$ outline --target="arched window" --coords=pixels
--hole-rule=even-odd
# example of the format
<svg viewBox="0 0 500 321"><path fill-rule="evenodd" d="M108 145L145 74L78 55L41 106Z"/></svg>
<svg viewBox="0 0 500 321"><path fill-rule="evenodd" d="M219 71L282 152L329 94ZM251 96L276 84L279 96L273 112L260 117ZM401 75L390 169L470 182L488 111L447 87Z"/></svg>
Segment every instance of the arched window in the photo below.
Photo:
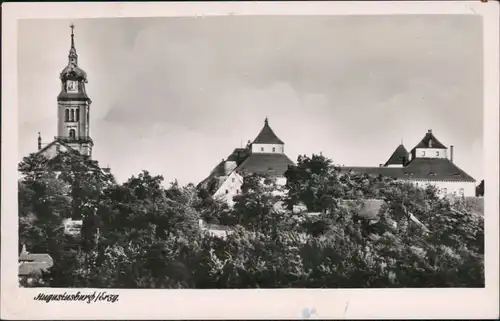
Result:
<svg viewBox="0 0 500 321"><path fill-rule="evenodd" d="M67 108L65 111L65 121L68 122L69 122L69 111Z"/></svg>
<svg viewBox="0 0 500 321"><path fill-rule="evenodd" d="M76 133L74 129L70 129L69 134L70 138L74 139L76 135Z"/></svg>
<svg viewBox="0 0 500 321"><path fill-rule="evenodd" d="M75 116L74 109L71 109L71 121L74 121L75 120Z"/></svg>
<svg viewBox="0 0 500 321"><path fill-rule="evenodd" d="M76 110L76 121L79 122L79 119L80 111L78 107Z"/></svg>

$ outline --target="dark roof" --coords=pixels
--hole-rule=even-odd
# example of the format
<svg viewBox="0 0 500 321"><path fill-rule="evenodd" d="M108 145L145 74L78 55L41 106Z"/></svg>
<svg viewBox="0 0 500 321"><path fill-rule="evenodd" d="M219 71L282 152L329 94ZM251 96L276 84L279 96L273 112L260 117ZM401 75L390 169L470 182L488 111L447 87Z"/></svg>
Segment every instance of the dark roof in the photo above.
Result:
<svg viewBox="0 0 500 321"><path fill-rule="evenodd" d="M241 165L237 167L237 171L242 173L253 174L267 175L274 176L283 176L286 171L288 170L288 166L294 165L293 161L290 160L285 154L273 153L252 153Z"/></svg>
<svg viewBox="0 0 500 321"><path fill-rule="evenodd" d="M266 117L264 126L258 135L253 142L253 143L260 144L284 144L284 142L278 138L269 125Z"/></svg>
<svg viewBox="0 0 500 321"><path fill-rule="evenodd" d="M393 153L385 164L384 166L393 165L401 165L406 164L406 163L409 159L409 154L405 147L401 144L400 144Z"/></svg>
<svg viewBox="0 0 500 321"><path fill-rule="evenodd" d="M247 148L237 148L227 157L227 161L233 161L237 163L237 165L239 165L247 158L250 153L250 150Z"/></svg>
<svg viewBox="0 0 500 321"><path fill-rule="evenodd" d="M434 135L433 136L432 130L429 130L421 141L414 148L414 149L419 148L429 148L446 149L446 147L442 143L438 141Z"/></svg>
<svg viewBox="0 0 500 321"><path fill-rule="evenodd" d="M372 175L379 175L401 179L421 180L442 181L464 181L475 182L475 179L466 173L448 159L444 158L415 158L406 166L401 168L385 167L341 167L341 172L347 172L351 171L360 173L364 173Z"/></svg>

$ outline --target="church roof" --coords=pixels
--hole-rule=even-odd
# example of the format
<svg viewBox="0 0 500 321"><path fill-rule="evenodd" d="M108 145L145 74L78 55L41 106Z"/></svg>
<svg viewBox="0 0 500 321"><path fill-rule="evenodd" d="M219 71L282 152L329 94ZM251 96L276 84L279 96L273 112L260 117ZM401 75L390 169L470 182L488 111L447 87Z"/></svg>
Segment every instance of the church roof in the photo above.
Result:
<svg viewBox="0 0 500 321"><path fill-rule="evenodd" d="M74 153L78 153L78 151L74 149L68 144L63 140L59 138L55 138L52 142L43 147L41 150L37 151L37 154L40 154L44 152L51 147L56 144L63 145L69 151Z"/></svg>
<svg viewBox="0 0 500 321"><path fill-rule="evenodd" d="M421 141L414 148L414 149L419 148L429 148L446 149L446 147L442 143L438 141L434 135L433 136L432 130L429 130Z"/></svg>
<svg viewBox="0 0 500 321"><path fill-rule="evenodd" d="M253 143L258 144L284 144L284 142L278 138L271 128L270 128L267 117L265 120L264 126L253 142Z"/></svg>
<svg viewBox="0 0 500 321"><path fill-rule="evenodd" d="M341 171L345 173L351 171L373 175L380 175L390 177L397 179L417 180L440 181L460 181L475 182L475 179L473 178L448 159L444 158L415 158L406 166L401 168L385 167L341 167Z"/></svg>
<svg viewBox="0 0 500 321"><path fill-rule="evenodd" d="M288 166L294 165L293 161L290 160L285 154L273 153L253 153L247 158L245 160L241 165L236 168L237 171L243 173L248 173L264 175L277 176L283 176L286 171L288 170Z"/></svg>
<svg viewBox="0 0 500 321"><path fill-rule="evenodd" d="M403 165L409 158L409 154L403 144L400 144L393 153L385 164L384 166L393 165Z"/></svg>

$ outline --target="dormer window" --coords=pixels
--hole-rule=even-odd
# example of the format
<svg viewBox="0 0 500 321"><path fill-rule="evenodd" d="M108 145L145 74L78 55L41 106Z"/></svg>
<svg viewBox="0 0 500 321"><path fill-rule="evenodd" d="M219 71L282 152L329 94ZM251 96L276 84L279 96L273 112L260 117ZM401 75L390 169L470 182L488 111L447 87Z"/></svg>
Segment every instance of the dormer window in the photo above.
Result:
<svg viewBox="0 0 500 321"><path fill-rule="evenodd" d="M272 149L272 152L275 152L276 150L276 148L274 146Z"/></svg>

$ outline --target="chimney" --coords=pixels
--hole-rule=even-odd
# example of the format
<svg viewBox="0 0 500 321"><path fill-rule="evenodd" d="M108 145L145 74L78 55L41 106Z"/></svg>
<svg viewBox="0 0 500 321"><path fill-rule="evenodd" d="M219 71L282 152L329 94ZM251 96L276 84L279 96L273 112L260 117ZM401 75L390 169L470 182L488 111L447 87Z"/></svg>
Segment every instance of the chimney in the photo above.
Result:
<svg viewBox="0 0 500 321"><path fill-rule="evenodd" d="M450 161L453 163L454 150L454 146L452 145L450 145Z"/></svg>
<svg viewBox="0 0 500 321"><path fill-rule="evenodd" d="M41 134L42 133L38 132L38 150L41 150Z"/></svg>

